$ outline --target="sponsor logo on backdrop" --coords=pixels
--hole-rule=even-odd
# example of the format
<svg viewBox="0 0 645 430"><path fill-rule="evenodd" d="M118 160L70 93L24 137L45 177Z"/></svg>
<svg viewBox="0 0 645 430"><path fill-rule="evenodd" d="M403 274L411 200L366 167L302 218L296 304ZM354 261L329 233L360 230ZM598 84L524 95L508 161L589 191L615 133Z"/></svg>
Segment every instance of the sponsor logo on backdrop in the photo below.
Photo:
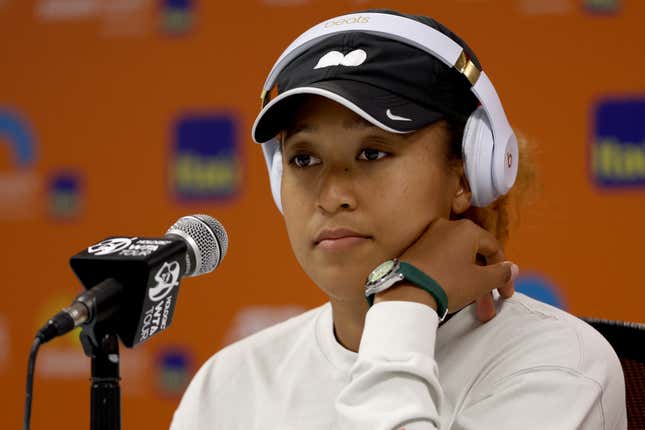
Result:
<svg viewBox="0 0 645 430"><path fill-rule="evenodd" d="M563 298L562 292L542 274L528 272L530 273L521 274L515 281L515 290L540 301L562 309L566 309L566 304Z"/></svg>
<svg viewBox="0 0 645 430"><path fill-rule="evenodd" d="M49 210L51 215L57 219L70 219L74 218L79 214L81 207L81 187L78 175L70 172L59 172L51 176L49 187Z"/></svg>
<svg viewBox="0 0 645 430"><path fill-rule="evenodd" d="M10 346L9 327L6 318L2 315L0 315L0 372L4 372L8 365L10 354Z"/></svg>
<svg viewBox="0 0 645 430"><path fill-rule="evenodd" d="M589 12L596 14L614 14L618 12L620 8L621 0L584 0L584 8Z"/></svg>
<svg viewBox="0 0 645 430"><path fill-rule="evenodd" d="M157 374L156 383L158 392L167 397L172 397L181 396L187 387L192 377L194 359L193 361L192 355L185 347L177 346L166 347L158 353L156 362L157 366Z"/></svg>
<svg viewBox="0 0 645 430"><path fill-rule="evenodd" d="M165 33L173 35L179 35L184 34L190 30L193 26L195 21L194 4L194 0L163 0L163 4L161 8L161 27Z"/></svg>
<svg viewBox="0 0 645 430"><path fill-rule="evenodd" d="M596 103L593 110L593 131L591 141L591 152L590 157L592 179L596 185L602 188L645 188L645 120L645 96L638 98L615 98L602 100Z"/></svg>
<svg viewBox="0 0 645 430"><path fill-rule="evenodd" d="M224 343L227 344L234 342L275 324L279 323L304 312L306 308L296 305L288 305L286 306L248 306L239 310L232 323L225 337Z"/></svg>
<svg viewBox="0 0 645 430"><path fill-rule="evenodd" d="M201 202L227 200L236 196L240 188L241 174L237 124L233 116L229 115L189 115L181 118L174 125L174 140L172 144L169 171L169 181L172 194L180 201L192 201Z"/></svg>
<svg viewBox="0 0 645 430"><path fill-rule="evenodd" d="M16 113L0 108L0 219L4 220L32 218L38 211L38 199L41 187L41 178L35 171L34 166L36 158L36 144L33 131L25 119Z"/></svg>
<svg viewBox="0 0 645 430"><path fill-rule="evenodd" d="M109 37L130 36L140 36L146 34L151 29L151 22L150 18L153 14L156 3L149 0L36 0L35 13L36 18L42 21L67 23L72 22L99 22L99 34Z"/></svg>

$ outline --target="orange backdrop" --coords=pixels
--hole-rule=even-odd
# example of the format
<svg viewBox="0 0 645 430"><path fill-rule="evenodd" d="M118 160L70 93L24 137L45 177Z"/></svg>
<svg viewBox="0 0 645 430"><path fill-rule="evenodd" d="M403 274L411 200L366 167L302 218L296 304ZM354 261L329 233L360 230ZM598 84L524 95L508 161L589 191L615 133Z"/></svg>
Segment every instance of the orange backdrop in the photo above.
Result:
<svg viewBox="0 0 645 430"><path fill-rule="evenodd" d="M184 0L0 0L0 219L1 233L0 365L2 428L18 428L22 419L27 354L35 332L51 314L67 304L82 288L68 266L69 256L110 235L160 236L179 216L204 212L218 218L227 228L231 244L225 261L213 274L183 281L173 324L166 332L134 350L123 350L123 420L125 428L166 428L188 380L205 359L229 342L325 300L294 260L279 212L273 207L262 153L249 137L265 75L283 48L299 33L326 17L370 7L392 7L437 18L459 33L474 49L499 92L512 125L537 146L540 192L534 202L523 210L519 227L513 231L507 254L520 265L527 285L577 315L644 322L642 277L645 204L645 56L642 33L645 3L638 0L458 0L447 1L293 0L190 1ZM88 428L89 418L88 361L74 335L43 345L38 360L32 428Z"/></svg>

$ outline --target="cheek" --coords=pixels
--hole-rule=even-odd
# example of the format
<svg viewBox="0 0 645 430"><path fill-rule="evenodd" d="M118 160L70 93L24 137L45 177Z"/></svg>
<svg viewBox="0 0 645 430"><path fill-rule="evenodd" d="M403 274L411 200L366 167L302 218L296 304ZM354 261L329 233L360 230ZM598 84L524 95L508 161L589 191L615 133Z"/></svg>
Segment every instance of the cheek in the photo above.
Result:
<svg viewBox="0 0 645 430"><path fill-rule="evenodd" d="M373 213L379 214L375 226L379 237L385 247L390 250L393 255L399 255L415 240L420 236L430 223L439 218L448 218L450 214L450 182L446 176L430 169L420 170L413 165L406 169L398 170L407 174L389 175L389 180L380 184L374 190L373 195L379 197L372 199L370 204Z"/></svg>
<svg viewBox="0 0 645 430"><path fill-rule="evenodd" d="M285 172L283 175L281 186L281 201L286 229L291 245L298 260L300 261L308 243L307 226L307 222L310 218L311 214L308 213L308 199L312 196L304 188L296 186L292 178Z"/></svg>

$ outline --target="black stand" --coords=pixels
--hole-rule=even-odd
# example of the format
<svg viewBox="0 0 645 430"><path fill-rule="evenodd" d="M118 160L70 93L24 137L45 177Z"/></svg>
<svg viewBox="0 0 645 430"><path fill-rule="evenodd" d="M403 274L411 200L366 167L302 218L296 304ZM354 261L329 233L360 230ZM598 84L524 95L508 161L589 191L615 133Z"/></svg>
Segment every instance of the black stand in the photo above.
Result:
<svg viewBox="0 0 645 430"><path fill-rule="evenodd" d="M91 358L91 397L90 430L121 430L121 415L119 366L120 360L117 336L113 333L102 332L96 325L85 326L80 336L85 354Z"/></svg>

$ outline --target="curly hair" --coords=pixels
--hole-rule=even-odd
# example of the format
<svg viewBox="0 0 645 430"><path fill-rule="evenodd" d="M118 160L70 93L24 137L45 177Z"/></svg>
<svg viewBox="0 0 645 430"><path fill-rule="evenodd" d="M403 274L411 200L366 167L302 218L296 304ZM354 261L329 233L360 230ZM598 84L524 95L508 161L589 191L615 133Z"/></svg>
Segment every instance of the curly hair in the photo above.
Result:
<svg viewBox="0 0 645 430"><path fill-rule="evenodd" d="M537 174L533 159L533 149L525 137L516 133L518 141L519 157L519 162L517 178L511 190L505 195L500 197L485 208L470 207L466 212L455 217L455 219L464 218L469 219L493 234L504 247L510 235L510 230L519 223L519 209L530 203L537 190ZM464 120L451 118L445 121L451 142L448 156L449 162L457 162L460 166L463 162L462 141L465 124Z"/></svg>

